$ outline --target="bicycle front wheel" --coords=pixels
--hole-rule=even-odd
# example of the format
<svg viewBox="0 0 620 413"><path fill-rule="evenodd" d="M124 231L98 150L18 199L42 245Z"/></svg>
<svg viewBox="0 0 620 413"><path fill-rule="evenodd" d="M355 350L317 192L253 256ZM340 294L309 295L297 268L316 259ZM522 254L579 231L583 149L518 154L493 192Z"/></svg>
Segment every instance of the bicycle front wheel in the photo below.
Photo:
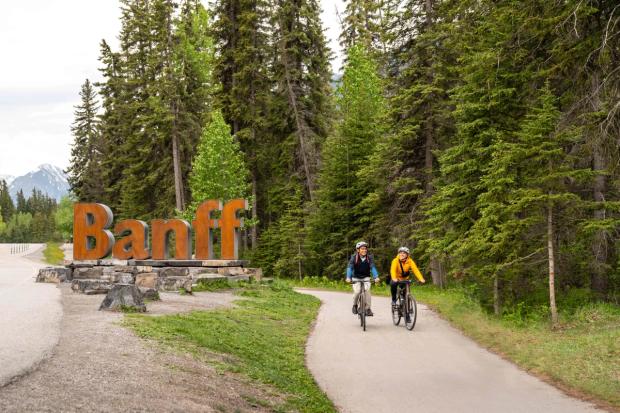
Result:
<svg viewBox="0 0 620 413"><path fill-rule="evenodd" d="M406 305L405 325L408 330L413 330L416 322L417 316L417 305L415 299L410 295L408 295Z"/></svg>
<svg viewBox="0 0 620 413"><path fill-rule="evenodd" d="M401 307L401 303L400 296L399 298L396 305L392 305L392 310L391 308L392 314L393 325L398 326L401 320L401 313L399 310Z"/></svg>
<svg viewBox="0 0 620 413"><path fill-rule="evenodd" d="M366 308L364 292L362 291L360 295L360 304L358 308L358 312L360 317L360 324L363 329L363 331L366 331Z"/></svg>

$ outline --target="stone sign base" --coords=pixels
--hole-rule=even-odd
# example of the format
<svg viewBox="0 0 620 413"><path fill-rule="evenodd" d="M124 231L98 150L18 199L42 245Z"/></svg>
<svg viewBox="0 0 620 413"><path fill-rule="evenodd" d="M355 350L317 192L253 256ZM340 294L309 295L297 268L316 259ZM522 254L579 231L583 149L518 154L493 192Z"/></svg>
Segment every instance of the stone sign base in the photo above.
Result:
<svg viewBox="0 0 620 413"><path fill-rule="evenodd" d="M106 294L116 284L134 284L144 293L159 291L177 291L182 288L189 293L197 283L215 280L252 280L260 281L262 277L262 271L258 268L247 268L248 262L241 260L126 260L106 259L87 261L65 261L65 267L48 267L40 270L36 282L72 282L72 291L88 294Z"/></svg>

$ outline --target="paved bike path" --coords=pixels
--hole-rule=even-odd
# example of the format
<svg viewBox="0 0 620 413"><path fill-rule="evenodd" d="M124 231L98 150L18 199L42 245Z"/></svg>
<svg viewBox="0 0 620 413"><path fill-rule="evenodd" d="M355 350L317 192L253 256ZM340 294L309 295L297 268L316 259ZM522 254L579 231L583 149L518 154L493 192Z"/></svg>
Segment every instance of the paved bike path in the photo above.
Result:
<svg viewBox="0 0 620 413"><path fill-rule="evenodd" d="M29 371L50 354L59 339L62 310L60 298L60 291L55 284L34 283L38 269L44 267L44 264L26 257L44 247L40 244L31 244L29 249L18 254L10 254L10 244L0 244L0 388L13 378Z"/></svg>
<svg viewBox="0 0 620 413"><path fill-rule="evenodd" d="M314 330L309 339L306 352L308 366L320 386L342 412L378 413L409 412L504 412L560 412L564 413L601 412L588 403L568 397L555 388L528 374L498 356L487 351L463 335L423 305L418 304L418 320L412 332L392 324L389 298L372 296L372 306L375 316L367 318L367 332L362 331L357 317L351 314L352 294L325 291L299 290L320 298L322 305Z"/></svg>

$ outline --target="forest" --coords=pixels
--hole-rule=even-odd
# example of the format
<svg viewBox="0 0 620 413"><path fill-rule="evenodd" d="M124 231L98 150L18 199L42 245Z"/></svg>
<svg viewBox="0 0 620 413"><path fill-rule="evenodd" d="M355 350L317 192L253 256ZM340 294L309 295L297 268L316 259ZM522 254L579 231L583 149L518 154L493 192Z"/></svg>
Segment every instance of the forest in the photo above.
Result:
<svg viewBox="0 0 620 413"><path fill-rule="evenodd" d="M620 167L620 4L601 0L528 1L450 0L348 0L339 14L344 68L330 66L334 52L328 48L317 0L214 0L207 8L198 0L122 0L118 49L112 49L104 39L100 45L100 82L84 81L75 113L69 181L76 200L108 204L119 218L189 217L203 199L249 198L243 254L269 275L293 278L316 275L340 280L356 241L366 240L383 276L399 245L408 246L424 274L440 287L460 286L496 315L517 308L551 308L552 319L557 319L557 308L599 300L620 302Z"/></svg>

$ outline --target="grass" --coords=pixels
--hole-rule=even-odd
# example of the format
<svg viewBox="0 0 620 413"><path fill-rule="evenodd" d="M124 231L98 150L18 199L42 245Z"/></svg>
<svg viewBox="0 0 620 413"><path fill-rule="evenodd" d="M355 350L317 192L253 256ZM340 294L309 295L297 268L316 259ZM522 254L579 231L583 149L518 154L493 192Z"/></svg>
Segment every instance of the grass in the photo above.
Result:
<svg viewBox="0 0 620 413"><path fill-rule="evenodd" d="M516 319L512 317L498 318L487 313L461 289L449 289L441 290L429 285L424 287L414 286L413 291L416 299L428 305L467 335L491 350L498 353L523 368L557 385L573 395L594 401L604 407L620 410L620 308L610 304L599 303L585 305L574 311L561 313L561 327L555 331L551 329L546 317L535 319ZM333 281L316 277L311 277L294 284L303 287L348 291L352 288L342 281ZM372 295L389 296L389 289L384 286L373 287Z"/></svg>
<svg viewBox="0 0 620 413"><path fill-rule="evenodd" d="M55 242L48 242L45 249L43 253L46 262L53 265L58 265L63 264L64 258L64 252L60 248L59 244Z"/></svg>
<svg viewBox="0 0 620 413"><path fill-rule="evenodd" d="M305 342L320 305L319 300L311 296L295 293L289 286L282 283L275 283L268 286L257 284L249 284L238 290L239 296L246 299L237 301L235 308L157 317L133 314L126 316L125 323L140 336L155 339L176 348L182 347L192 349L199 355L202 350L228 355L221 360L227 370L244 374L254 380L273 386L285 394L286 405L278 407L278 411L322 412L336 412L332 403L320 389L305 366Z"/></svg>

